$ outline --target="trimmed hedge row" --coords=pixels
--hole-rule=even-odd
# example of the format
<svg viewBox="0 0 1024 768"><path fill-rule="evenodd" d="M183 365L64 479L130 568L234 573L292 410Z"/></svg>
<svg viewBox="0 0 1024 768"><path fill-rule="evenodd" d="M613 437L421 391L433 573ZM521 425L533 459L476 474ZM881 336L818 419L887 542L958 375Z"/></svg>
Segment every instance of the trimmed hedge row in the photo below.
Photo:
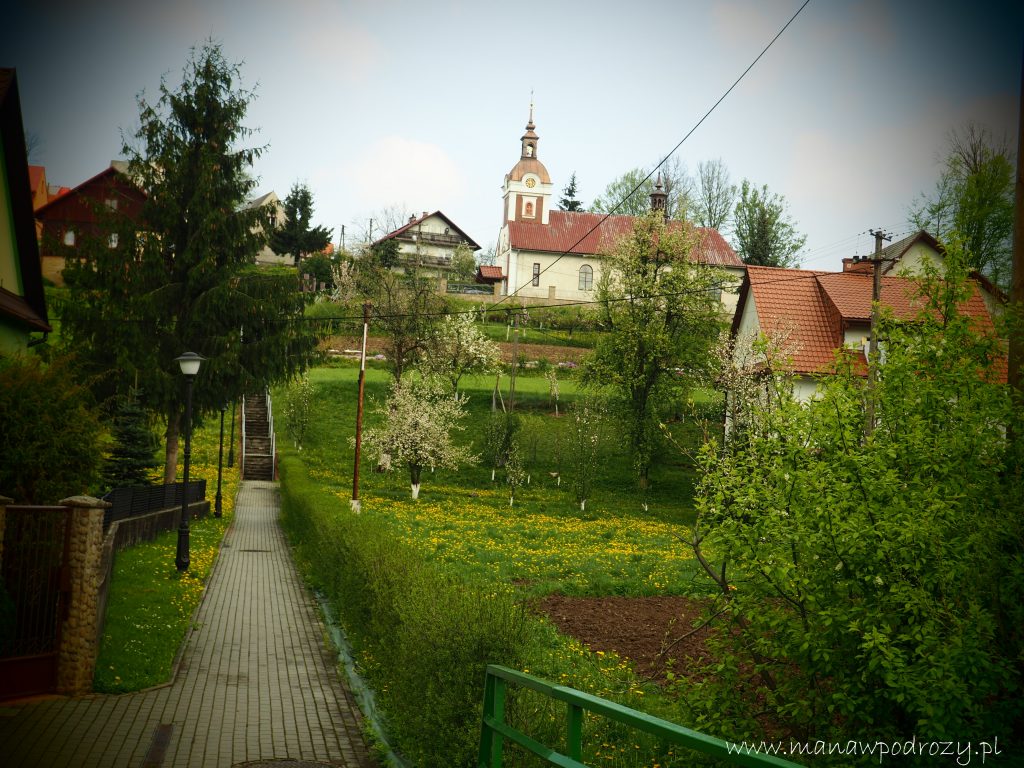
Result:
<svg viewBox="0 0 1024 768"><path fill-rule="evenodd" d="M325 593L341 617L363 671L376 693L391 745L415 766L470 766L474 762L479 736L484 674L488 662L521 668L541 629L539 620L531 618L511 593L501 591L492 584L473 583L446 572L407 545L399 541L369 514L353 515L338 498L328 499L317 495L299 458L285 455L280 462L283 525L296 547L296 556L308 577Z"/></svg>

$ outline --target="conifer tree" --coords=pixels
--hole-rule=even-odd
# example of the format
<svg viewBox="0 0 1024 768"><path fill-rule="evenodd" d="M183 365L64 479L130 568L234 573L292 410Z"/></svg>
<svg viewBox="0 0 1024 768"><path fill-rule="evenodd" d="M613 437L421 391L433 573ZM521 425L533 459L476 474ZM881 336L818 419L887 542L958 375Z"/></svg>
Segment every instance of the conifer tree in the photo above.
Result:
<svg viewBox="0 0 1024 768"><path fill-rule="evenodd" d="M140 402L137 391L132 390L119 404L114 415L112 427L114 446L104 463L103 478L108 488L129 487L149 484L149 471L159 465L156 455L158 442L151 428L149 415Z"/></svg>
<svg viewBox="0 0 1024 768"><path fill-rule="evenodd" d="M270 248L279 255L292 255L296 267L306 255L320 252L330 243L331 231L323 226L311 227L310 223L313 211L312 193L307 185L295 183L283 203L285 218L285 223L279 228L274 230L270 236Z"/></svg>
<svg viewBox="0 0 1024 768"><path fill-rule="evenodd" d="M266 147L239 147L253 132L242 123L253 94L239 86L240 69L226 61L218 45L209 42L191 54L180 85L173 91L163 81L155 104L139 97L140 127L122 149L129 159L127 175L146 197L140 214L132 219L122 210L112 210L65 272L70 294L64 313L64 330L95 372L122 394L137 380L155 410L167 420L164 481L173 481L176 471L178 439L184 407L184 385L175 358L187 350L206 356L194 387L193 408L197 420L242 393L288 377L306 368L316 350L316 336L302 318L305 300L290 277L261 274L251 266L265 238L259 226L265 212L243 205L257 184L249 169Z"/></svg>
<svg viewBox="0 0 1024 768"><path fill-rule="evenodd" d="M563 191L563 196L558 203L560 210L572 212L579 212L584 210L583 204L577 197L577 185L575 172L573 172L567 185Z"/></svg>

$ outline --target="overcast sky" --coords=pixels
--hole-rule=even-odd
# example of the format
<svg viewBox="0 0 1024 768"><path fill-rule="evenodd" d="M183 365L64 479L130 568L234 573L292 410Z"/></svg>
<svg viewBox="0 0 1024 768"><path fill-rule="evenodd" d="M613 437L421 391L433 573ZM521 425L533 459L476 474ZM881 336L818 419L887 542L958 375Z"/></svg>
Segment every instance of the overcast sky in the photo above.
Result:
<svg viewBox="0 0 1024 768"><path fill-rule="evenodd" d="M190 48L210 38L220 43L228 60L242 63L243 82L257 90L246 124L259 130L252 142L270 145L256 166L260 193L274 190L283 199L295 181L307 182L314 194L316 222L352 236L365 230L367 219L384 206L399 205L408 213L441 210L485 248L495 242L501 222L503 176L517 161L532 90L541 158L559 193L575 171L580 197L587 206L612 179L633 167L654 165L689 131L798 9L802 0L567 2L337 0L149 2L145 0L52 0L47 3L17 2L12 23L0 24L0 66L17 66L26 130L41 140L31 162L46 166L49 182L74 187L120 157L121 132L131 135L138 123L137 94L155 99L161 77L177 87ZM727 99L676 152L693 172L701 160L722 158L736 183L745 177L785 196L797 228L808 235L804 266L838 270L841 257L871 251L870 227L905 232L907 208L920 193L934 188L948 132L972 120L1015 145L1024 12L1022 3L978 0L964 2L813 0Z"/></svg>

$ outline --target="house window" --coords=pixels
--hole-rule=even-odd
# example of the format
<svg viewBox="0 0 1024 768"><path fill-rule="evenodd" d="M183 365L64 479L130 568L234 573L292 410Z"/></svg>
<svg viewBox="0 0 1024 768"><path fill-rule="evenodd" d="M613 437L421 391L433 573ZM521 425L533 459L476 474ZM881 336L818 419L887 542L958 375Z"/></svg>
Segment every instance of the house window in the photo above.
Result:
<svg viewBox="0 0 1024 768"><path fill-rule="evenodd" d="M579 284L578 286L580 291L590 291L593 287L593 270L591 266L584 264L579 271Z"/></svg>
<svg viewBox="0 0 1024 768"><path fill-rule="evenodd" d="M118 233L111 233L108 238L108 247L112 249L117 248L119 239Z"/></svg>
<svg viewBox="0 0 1024 768"><path fill-rule="evenodd" d="M105 204L108 209L112 211L116 211L118 207L118 202L116 198L108 198L105 200Z"/></svg>
<svg viewBox="0 0 1024 768"><path fill-rule="evenodd" d="M69 229L64 232L63 242L65 246L73 247L75 244L75 233L73 229Z"/></svg>
<svg viewBox="0 0 1024 768"><path fill-rule="evenodd" d="M536 287L539 286L540 272L540 263L534 263L532 269L532 286Z"/></svg>

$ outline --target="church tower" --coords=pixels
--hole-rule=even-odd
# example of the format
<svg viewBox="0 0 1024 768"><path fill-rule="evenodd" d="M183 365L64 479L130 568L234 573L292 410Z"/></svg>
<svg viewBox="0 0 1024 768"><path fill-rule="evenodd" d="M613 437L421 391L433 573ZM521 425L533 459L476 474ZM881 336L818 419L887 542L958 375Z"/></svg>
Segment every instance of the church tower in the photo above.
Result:
<svg viewBox="0 0 1024 768"><path fill-rule="evenodd" d="M533 104L531 100L529 120L521 140L521 157L505 177L503 188L504 208L503 223L512 221L548 224L553 188L548 171L538 158L538 138L533 120Z"/></svg>

